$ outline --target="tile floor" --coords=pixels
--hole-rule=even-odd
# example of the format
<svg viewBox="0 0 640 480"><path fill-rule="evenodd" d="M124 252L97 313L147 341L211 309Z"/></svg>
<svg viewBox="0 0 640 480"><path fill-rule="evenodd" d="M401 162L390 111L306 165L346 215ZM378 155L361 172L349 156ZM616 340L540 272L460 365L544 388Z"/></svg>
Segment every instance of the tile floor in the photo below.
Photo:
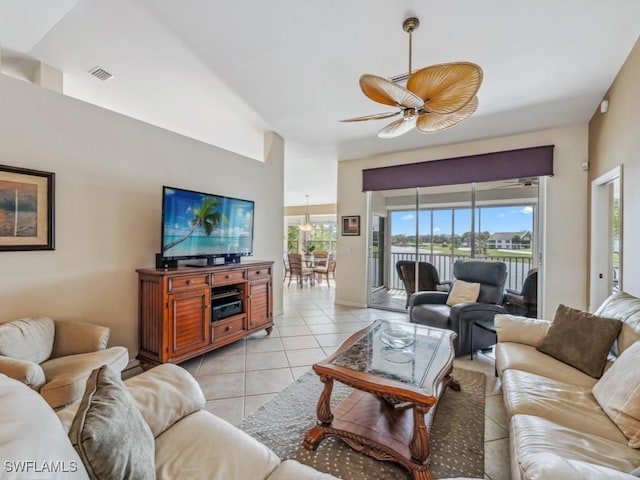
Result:
<svg viewBox="0 0 640 480"><path fill-rule="evenodd" d="M366 326L376 318L407 321L407 314L369 309L358 309L334 305L334 286L327 287L326 283L312 287L305 285L302 289L292 283L291 287L284 286L283 314L275 318L275 326L270 336L262 331L248 338L183 363L182 366L192 373L203 389L207 402L208 410L234 424L238 424L247 416L308 370L312 364L333 352L338 345L352 333ZM487 377L485 413L485 478L491 480L509 480L509 456L508 423L502 400L500 384L494 376L494 360L480 353L472 362L467 357L455 359L455 365L483 372Z"/></svg>

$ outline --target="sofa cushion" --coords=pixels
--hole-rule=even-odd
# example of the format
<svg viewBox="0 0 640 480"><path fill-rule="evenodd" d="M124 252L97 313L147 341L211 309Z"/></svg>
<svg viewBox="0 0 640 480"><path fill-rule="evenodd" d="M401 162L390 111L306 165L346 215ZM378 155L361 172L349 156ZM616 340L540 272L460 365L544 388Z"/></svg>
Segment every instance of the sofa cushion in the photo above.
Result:
<svg viewBox="0 0 640 480"><path fill-rule="evenodd" d="M411 321L417 323L444 329L449 328L450 322L450 315L451 307L444 304L420 304L413 307L411 311Z"/></svg>
<svg viewBox="0 0 640 480"><path fill-rule="evenodd" d="M89 479L77 453L72 446L54 412L39 394L20 382L0 374L0 421L2 436L0 443L1 472L0 477L4 480L43 478L55 480L62 479ZM35 472L36 465L40 470L50 467L49 471ZM22 461L22 468L17 462ZM33 463L27 465L27 460Z"/></svg>
<svg viewBox="0 0 640 480"><path fill-rule="evenodd" d="M495 350L496 368L501 377L507 369L514 369L529 372L561 381L567 383L580 386L593 387L597 380L573 367L535 349L535 347L519 343L506 342L497 344Z"/></svg>
<svg viewBox="0 0 640 480"><path fill-rule="evenodd" d="M594 464L565 457L549 452L544 452L526 457L527 462L526 467L523 464L521 470L515 478L520 478L524 480L617 480L635 480L633 477L626 473L608 467L600 466Z"/></svg>
<svg viewBox="0 0 640 480"><path fill-rule="evenodd" d="M84 465L92 479L153 479L155 475L155 448L153 434L144 420L128 390L120 378L120 373L112 370L105 365L92 372L87 382L85 392L69 430L69 438L82 460Z"/></svg>
<svg viewBox="0 0 640 480"><path fill-rule="evenodd" d="M617 319L623 322L621 330L613 349L615 354L620 354L627 348L640 339L640 298L635 297L625 292L619 292L607 298L600 307L596 310L595 315L604 317Z"/></svg>
<svg viewBox="0 0 640 480"><path fill-rule="evenodd" d="M5 323L0 325L0 355L18 359L30 361L38 364L46 360L50 357L53 347L55 328L53 320L46 317L36 317L32 318L26 318Z"/></svg>
<svg viewBox="0 0 640 480"><path fill-rule="evenodd" d="M124 381L145 420L156 437L184 417L205 407L206 401L200 387L193 377L184 369L176 365L167 363L153 368L129 379Z"/></svg>
<svg viewBox="0 0 640 480"><path fill-rule="evenodd" d="M550 321L540 319L504 314L496 314L494 320L497 336L499 342L515 342L533 346L538 346L544 338L550 325Z"/></svg>
<svg viewBox="0 0 640 480"><path fill-rule="evenodd" d="M555 314L554 319L541 343L536 349L574 367L595 378L599 378L603 372L609 351L620 330L622 323L618 320L600 317L563 305L559 305Z"/></svg>
<svg viewBox="0 0 640 480"><path fill-rule="evenodd" d="M590 434L598 436L625 444L627 440L620 430L604 413L593 395L590 387L584 386L578 386L530 373L517 370L508 370L503 374L502 381L505 406L509 417L519 414L535 415L565 426Z"/></svg>
<svg viewBox="0 0 640 480"><path fill-rule="evenodd" d="M456 280L453 285L446 302L447 305L452 306L461 303L468 303L477 301L480 290L480 284L478 283L467 282L460 280Z"/></svg>
<svg viewBox="0 0 640 480"><path fill-rule="evenodd" d="M120 372L128 365L128 352L126 348L119 346L95 352L67 356L49 360L41 364L47 383L41 388L40 393L54 409L76 401L81 398L85 390L87 380L92 371L98 367L105 364L115 371Z"/></svg>
<svg viewBox="0 0 640 480"><path fill-rule="evenodd" d="M337 478L329 474L320 472L309 466L299 463L298 461L289 459L282 462L268 478L267 480L338 480Z"/></svg>
<svg viewBox="0 0 640 480"><path fill-rule="evenodd" d="M630 347L626 349L593 387L593 394L605 412L620 429L629 440L629 446L640 449L640 367L640 342L637 342Z"/></svg>
<svg viewBox="0 0 640 480"><path fill-rule="evenodd" d="M565 480L561 473L545 476L540 473L541 464L541 458L546 458L551 454L577 462L584 462L586 467L590 464L594 467L604 467L626 473L631 472L640 462L640 451L629 447L625 444L586 433L561 425L540 417L529 415L516 415L510 419L510 434L511 450L513 457L512 461L519 470L520 475L512 478L555 480ZM605 476L591 475L598 470L586 468L584 476L576 478L589 479L608 478Z"/></svg>
<svg viewBox="0 0 640 480"><path fill-rule="evenodd" d="M157 480L194 479L220 480L243 479L265 479L279 466L280 460L273 451L243 431L206 411L200 410L182 419L156 438L156 476Z"/></svg>

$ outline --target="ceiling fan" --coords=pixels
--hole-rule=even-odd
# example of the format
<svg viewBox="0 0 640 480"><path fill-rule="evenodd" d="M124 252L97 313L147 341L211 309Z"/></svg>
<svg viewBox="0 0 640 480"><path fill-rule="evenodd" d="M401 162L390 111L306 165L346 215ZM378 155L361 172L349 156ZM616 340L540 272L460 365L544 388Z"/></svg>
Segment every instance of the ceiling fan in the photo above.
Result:
<svg viewBox="0 0 640 480"><path fill-rule="evenodd" d="M511 180L507 180L503 182L504 184L493 189L495 190L514 188L525 188L533 186L537 186L539 183L539 177L523 177Z"/></svg>
<svg viewBox="0 0 640 480"><path fill-rule="evenodd" d="M403 21L403 30L409 34L409 67L406 88L399 85L393 81L376 75L366 74L361 76L359 82L363 93L373 101L383 104L398 107L399 111L364 116L342 120L344 122L354 122L388 118L402 114L402 118L391 123L382 129L377 135L381 138L393 138L408 132L415 127L422 133L433 133L455 125L475 112L478 106L478 100L476 96L481 84L483 76L482 69L476 64L465 62L439 64L420 69L412 73L411 57L412 53L412 34L419 25L419 19L412 17Z"/></svg>

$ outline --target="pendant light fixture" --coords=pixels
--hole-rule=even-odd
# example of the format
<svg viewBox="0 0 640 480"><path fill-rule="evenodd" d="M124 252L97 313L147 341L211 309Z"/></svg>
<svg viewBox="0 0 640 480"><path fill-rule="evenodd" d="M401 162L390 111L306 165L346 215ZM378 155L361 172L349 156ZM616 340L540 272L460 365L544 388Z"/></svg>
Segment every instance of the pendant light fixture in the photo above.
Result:
<svg viewBox="0 0 640 480"><path fill-rule="evenodd" d="M305 222L304 224L299 226L300 231L308 232L313 231L314 227L310 220L309 208L309 204L308 199L309 195L307 193L306 198L306 207Z"/></svg>

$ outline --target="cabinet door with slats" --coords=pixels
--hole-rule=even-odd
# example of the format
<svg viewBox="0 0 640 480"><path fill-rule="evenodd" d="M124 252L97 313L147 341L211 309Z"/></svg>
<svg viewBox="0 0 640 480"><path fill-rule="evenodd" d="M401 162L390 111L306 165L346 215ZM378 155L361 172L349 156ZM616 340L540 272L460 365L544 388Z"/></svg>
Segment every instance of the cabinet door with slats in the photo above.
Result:
<svg viewBox="0 0 640 480"><path fill-rule="evenodd" d="M210 289L198 289L193 291L169 295L170 340L171 338L169 357L174 358L210 344L211 335L210 322Z"/></svg>

